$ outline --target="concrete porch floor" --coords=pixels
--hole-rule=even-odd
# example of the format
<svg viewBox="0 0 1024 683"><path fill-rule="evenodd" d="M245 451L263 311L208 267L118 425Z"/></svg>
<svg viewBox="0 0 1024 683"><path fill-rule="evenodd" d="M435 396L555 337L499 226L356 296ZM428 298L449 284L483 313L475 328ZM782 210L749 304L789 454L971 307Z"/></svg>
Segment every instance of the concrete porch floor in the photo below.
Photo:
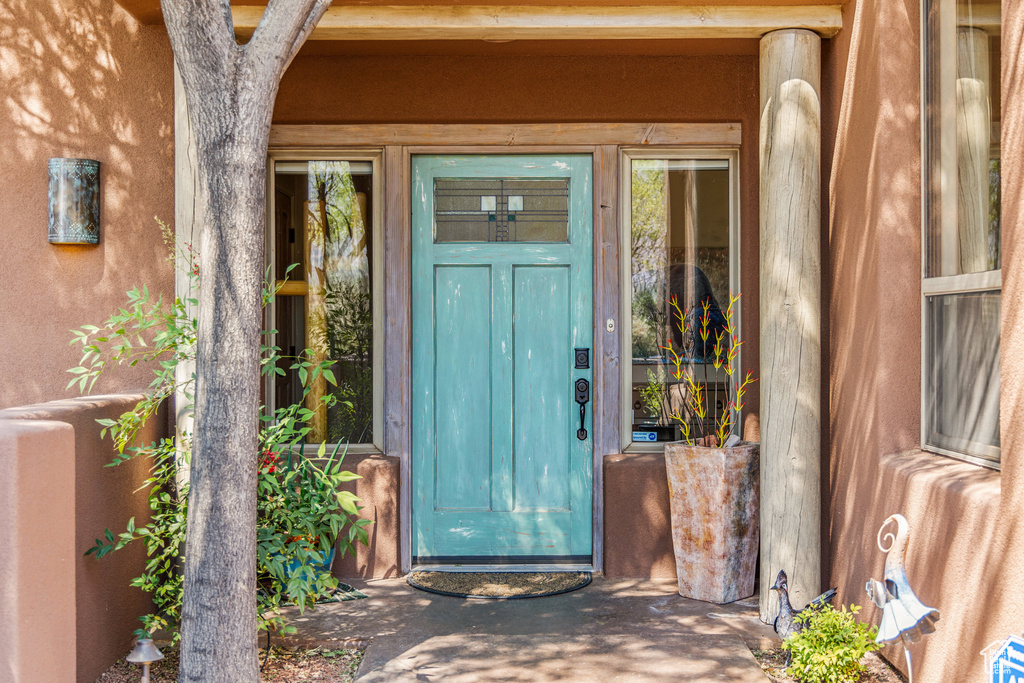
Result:
<svg viewBox="0 0 1024 683"><path fill-rule="evenodd" d="M286 640L289 645L369 646L356 679L361 682L398 681L465 683L480 681L580 681L733 681L765 683L766 679L747 647L773 647L779 642L771 628L758 621L756 597L722 606L679 598L674 580L626 580L597 578L583 590L551 597L508 601L471 600L434 595L413 589L402 579L348 581L368 595L368 599L317 606L315 612L289 615L299 632Z"/></svg>

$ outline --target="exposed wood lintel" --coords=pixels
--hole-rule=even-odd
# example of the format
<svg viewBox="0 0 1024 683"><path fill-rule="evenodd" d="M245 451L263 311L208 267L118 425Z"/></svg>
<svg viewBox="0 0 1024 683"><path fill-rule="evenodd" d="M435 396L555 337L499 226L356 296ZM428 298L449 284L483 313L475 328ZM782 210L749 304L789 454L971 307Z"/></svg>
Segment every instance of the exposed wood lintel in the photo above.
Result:
<svg viewBox="0 0 1024 683"><path fill-rule="evenodd" d="M348 125L273 125L269 145L276 148L320 147L324 145L449 145L453 144L518 146L541 145L739 145L741 141L741 124L737 123L610 123L538 124L370 124Z"/></svg>
<svg viewBox="0 0 1024 683"><path fill-rule="evenodd" d="M481 40L502 42L516 40L628 39L650 40L657 39L759 38L772 31L789 28L809 29L826 38L834 36L842 27L841 5L774 6L476 6L460 5L376 6L359 5L330 7L311 35L310 40ZM231 9L236 30L240 37L252 35L265 9L258 6L236 6Z"/></svg>

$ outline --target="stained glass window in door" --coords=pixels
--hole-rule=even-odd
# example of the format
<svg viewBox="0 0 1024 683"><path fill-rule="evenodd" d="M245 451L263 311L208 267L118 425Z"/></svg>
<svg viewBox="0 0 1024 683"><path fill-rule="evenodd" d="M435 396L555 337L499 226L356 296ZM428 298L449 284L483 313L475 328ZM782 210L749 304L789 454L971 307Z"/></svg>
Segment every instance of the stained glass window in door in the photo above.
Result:
<svg viewBox="0 0 1024 683"><path fill-rule="evenodd" d="M524 179L510 178L436 178L434 184L435 241L439 243L452 242L567 242L569 214L569 178Z"/></svg>

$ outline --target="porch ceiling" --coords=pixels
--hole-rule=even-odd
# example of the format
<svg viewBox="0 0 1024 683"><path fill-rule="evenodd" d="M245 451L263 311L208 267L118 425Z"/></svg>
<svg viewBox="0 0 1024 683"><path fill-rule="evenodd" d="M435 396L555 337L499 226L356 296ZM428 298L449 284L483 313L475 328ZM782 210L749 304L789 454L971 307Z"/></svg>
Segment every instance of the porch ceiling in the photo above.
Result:
<svg viewBox="0 0 1024 683"><path fill-rule="evenodd" d="M593 40L754 39L779 28L806 28L831 38L842 27L841 8L834 0L774 0L749 6L740 0L648 0L644 2L616 0L592 0L574 5L555 4L549 0L527 0L516 5L494 3L454 4L430 0L404 5L388 0L362 4L334 3L309 38L315 41L370 41L479 40L501 42L524 40ZM261 17L267 0L231 0L237 35L243 39L251 36ZM145 24L162 23L159 0L116 0L119 4Z"/></svg>

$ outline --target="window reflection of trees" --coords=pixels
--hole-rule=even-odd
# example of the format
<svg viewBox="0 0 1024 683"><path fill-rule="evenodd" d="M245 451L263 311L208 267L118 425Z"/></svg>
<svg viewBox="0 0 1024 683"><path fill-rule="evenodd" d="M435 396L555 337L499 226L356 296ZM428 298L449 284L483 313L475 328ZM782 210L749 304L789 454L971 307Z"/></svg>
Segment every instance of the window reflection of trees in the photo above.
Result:
<svg viewBox="0 0 1024 683"><path fill-rule="evenodd" d="M634 359L655 358L665 355L661 349L670 337L677 348L700 357L704 355L702 348L694 348L694 339L682 340L670 321L667 300L675 295L692 322L704 300L711 299L713 317L718 322L720 304L729 300L729 250L721 243L728 244L728 208L723 204L728 198L728 168L674 168L664 160L632 160L631 193L631 265L633 336L632 351Z"/></svg>
<svg viewBox="0 0 1024 683"><path fill-rule="evenodd" d="M666 343L667 318L665 304L666 248L668 212L667 207L667 173L661 161L634 160L631 187L631 234L631 278L633 290L632 319L632 358L653 358L661 355L660 347Z"/></svg>
<svg viewBox="0 0 1024 683"><path fill-rule="evenodd" d="M730 272L729 247L729 168L726 160L631 159L630 182L630 278L632 290L632 404L634 429L658 432L658 440L674 438L677 428L668 416L686 395L678 381L667 380L665 348L669 346L695 366L699 381L706 386L708 398L713 404L720 381L706 361L713 353L714 338L725 328L720 305L729 301ZM683 335L667 301L675 296L684 313L691 334ZM705 342L699 337L703 301L709 301L708 323L709 335Z"/></svg>
<svg viewBox="0 0 1024 683"><path fill-rule="evenodd" d="M340 161L309 162L309 201L307 209L310 263L307 276L309 290L307 327L309 336L308 341L315 354L335 361L332 368L338 381L337 387L323 386L339 400L326 417L326 433L320 435L331 442L370 443L373 438L373 361L372 258L371 220L369 214L370 175L352 175L349 163Z"/></svg>

